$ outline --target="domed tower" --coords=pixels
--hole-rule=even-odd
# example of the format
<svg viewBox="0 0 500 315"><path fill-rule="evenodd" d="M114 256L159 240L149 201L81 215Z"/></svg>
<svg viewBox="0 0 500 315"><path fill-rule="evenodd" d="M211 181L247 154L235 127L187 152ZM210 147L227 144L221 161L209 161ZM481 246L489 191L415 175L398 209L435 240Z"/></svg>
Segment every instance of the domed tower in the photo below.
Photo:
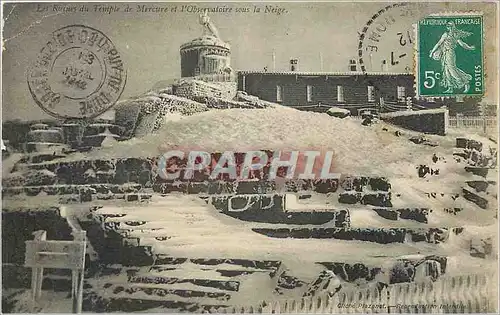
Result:
<svg viewBox="0 0 500 315"><path fill-rule="evenodd" d="M209 77L214 76L214 81L218 81L215 77L226 74L226 77L233 75L233 72L230 66L230 45L222 40L219 35L217 30L205 12L200 17L200 23L204 28L204 35L180 46L181 62L181 77Z"/></svg>

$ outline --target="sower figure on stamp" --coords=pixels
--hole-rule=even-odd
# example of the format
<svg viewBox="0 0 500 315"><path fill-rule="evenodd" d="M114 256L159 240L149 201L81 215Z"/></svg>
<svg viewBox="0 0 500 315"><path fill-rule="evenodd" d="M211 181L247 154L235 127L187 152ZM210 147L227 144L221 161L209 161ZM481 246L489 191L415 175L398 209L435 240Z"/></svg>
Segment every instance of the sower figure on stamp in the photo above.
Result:
<svg viewBox="0 0 500 315"><path fill-rule="evenodd" d="M442 70L442 78L440 85L446 89L444 93L452 93L454 89L459 89L464 88L463 92L468 93L470 86L470 80L472 80L472 76L457 67L455 49L457 44L458 44L465 49L470 50L475 50L474 46L466 44L461 39L472 35L472 33L457 29L453 22L448 22L446 26L447 30L433 48L430 52L429 57L435 60L439 60L441 62Z"/></svg>

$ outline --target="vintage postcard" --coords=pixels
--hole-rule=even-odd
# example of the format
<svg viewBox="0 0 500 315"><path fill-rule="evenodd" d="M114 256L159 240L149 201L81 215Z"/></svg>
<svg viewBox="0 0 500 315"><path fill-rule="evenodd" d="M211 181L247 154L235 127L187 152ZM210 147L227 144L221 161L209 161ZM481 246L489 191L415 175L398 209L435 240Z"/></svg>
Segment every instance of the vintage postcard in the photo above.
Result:
<svg viewBox="0 0 500 315"><path fill-rule="evenodd" d="M92 313L96 312L214 313L498 313L498 204L499 6L497 2L208 2L62 2L2 3L2 313Z"/></svg>

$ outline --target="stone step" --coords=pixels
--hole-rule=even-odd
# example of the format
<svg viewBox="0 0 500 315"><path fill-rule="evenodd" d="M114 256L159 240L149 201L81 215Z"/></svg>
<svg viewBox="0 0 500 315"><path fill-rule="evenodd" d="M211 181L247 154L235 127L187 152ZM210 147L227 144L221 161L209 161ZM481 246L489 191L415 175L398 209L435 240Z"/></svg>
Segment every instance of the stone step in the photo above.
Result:
<svg viewBox="0 0 500 315"><path fill-rule="evenodd" d="M105 267L97 273L92 282L101 286L108 287L114 284L119 284L123 287L136 286L161 288L166 289L175 289L194 290L216 292L234 292L239 291L240 281L234 278L237 275L227 276L222 275L214 269L205 270L196 265L190 264L190 268L177 268L179 267L168 268L167 266L157 265L150 267L134 267L130 268L117 266L113 267Z"/></svg>
<svg viewBox="0 0 500 315"><path fill-rule="evenodd" d="M104 200L113 200L142 203L145 202L150 201L152 197L152 194L143 193L141 194L136 193L122 194L113 194L115 193L107 194L95 194L91 193L91 194L82 195L76 194L69 194L62 196L59 200L60 203L66 204L73 203L90 202L99 200L103 201Z"/></svg>
<svg viewBox="0 0 500 315"><path fill-rule="evenodd" d="M92 280L92 290L84 295L85 305L84 310L88 310L93 312L134 311L163 308L170 310L174 310L194 312L203 310L215 312L219 308L224 308L235 305L231 302L232 295L238 292L242 283L247 280L251 281L254 274L263 273L273 277L281 266L281 261L259 261L244 259L203 258L182 258L157 255L153 267L128 267L120 265L110 265L103 268ZM121 305L116 301L125 301Z"/></svg>
<svg viewBox="0 0 500 315"><path fill-rule="evenodd" d="M107 228L111 230L125 230L129 231L132 230L140 230L166 228L175 228L175 222L165 220L151 221L136 219L137 220L118 221L108 220L104 223ZM109 218L112 219L122 219L122 218ZM123 219L127 217L125 216Z"/></svg>
<svg viewBox="0 0 500 315"><path fill-rule="evenodd" d="M325 239L334 239L350 241L350 240L374 242L384 244L394 243L417 242L440 243L446 241L451 233L460 234L464 228L428 228L424 229L394 228L279 228L275 229L267 228L252 228L254 232L275 238L289 238L306 239L310 238Z"/></svg>
<svg viewBox="0 0 500 315"><path fill-rule="evenodd" d="M136 267L129 267L121 265L109 265L99 270L95 275L95 282L100 286L114 284L118 283L125 287L132 285L136 285L167 289L173 289L192 290L216 292L224 292L228 293L238 291L240 285L240 281L245 281L254 275L267 275L268 279L272 279L282 267L281 262L277 261L257 261L241 259L193 259L173 258L160 255L153 261L152 266Z"/></svg>
<svg viewBox="0 0 500 315"><path fill-rule="evenodd" d="M40 153L36 152L38 153L28 154L27 154L22 158L18 161L17 165L21 167L25 167L26 165L33 164L37 164L41 163L48 162L62 158L64 158L68 155L59 152L55 154Z"/></svg>
<svg viewBox="0 0 500 315"><path fill-rule="evenodd" d="M125 237L132 238L147 239L145 238L156 239L162 241L176 237L175 233L172 233L172 230L168 228L154 228L152 229L139 229L119 230L118 229L119 233ZM206 228L192 228L193 233L196 233L196 231L205 232L206 234ZM217 234L217 231L213 231L212 235Z"/></svg>
<svg viewBox="0 0 500 315"><path fill-rule="evenodd" d="M374 208L373 210L380 216L386 219L392 220L405 219L412 220L423 223L428 223L428 216L433 210L426 208L404 208L400 209L388 208Z"/></svg>
<svg viewBox="0 0 500 315"><path fill-rule="evenodd" d="M193 284L197 286L217 289L227 291L233 291L235 292L239 290L240 282L233 280L213 279L212 276L214 275L207 275L203 278L199 273L192 277L184 277L164 276L156 275L156 273L150 272L149 274L132 276L129 276L128 283L149 284L153 284L158 285L163 284L167 285L176 284L183 284L188 283Z"/></svg>
<svg viewBox="0 0 500 315"><path fill-rule="evenodd" d="M186 312L194 313L195 312L199 313L204 311L217 312L217 310L229 307L229 305L217 305L193 303L181 301L157 300L153 300L141 298L118 298L106 297L104 298L94 293L84 295L83 306L83 312L104 312L108 313L115 312L138 312L152 310L164 309L169 311Z"/></svg>
<svg viewBox="0 0 500 315"><path fill-rule="evenodd" d="M102 225L90 222L82 225L89 231L88 235L89 239L100 258L107 263L118 263L127 265L150 266L155 262L155 254L152 249L156 248L155 244L166 246L180 246L186 242L185 237L178 237L175 232L178 227L175 222L167 221L156 221L154 226L147 226L149 223L136 226L121 226L122 222L106 222L104 232ZM190 232L194 232L194 236L204 233L209 233L213 236L218 230L213 231L208 228L199 226L199 228L190 228ZM239 260L236 264L240 263L251 264L256 262ZM221 263L225 260L213 260L212 263L217 264ZM157 260L156 264L161 264ZM221 235L222 238L227 236Z"/></svg>
<svg viewBox="0 0 500 315"><path fill-rule="evenodd" d="M469 159L471 155L471 151L466 151L462 149L460 150L454 150L453 155L454 156L458 156L464 159Z"/></svg>
<svg viewBox="0 0 500 315"><path fill-rule="evenodd" d="M260 260L238 259L216 258L183 258L167 256L162 254L155 255L154 262L154 266L148 268L164 268L177 269L182 268L181 266L188 264L194 267L205 270L209 269L214 270L239 271L244 270L248 270L268 272L276 272L282 265L281 261L271 260ZM117 264L115 265L109 265L100 270L104 274L115 274L136 272L140 270L140 267L127 267Z"/></svg>
<svg viewBox="0 0 500 315"><path fill-rule="evenodd" d="M278 269L281 265L281 261L273 260L252 260L248 259L228 258L179 258L171 257L163 255L158 255L155 263L163 265L171 264L178 265L176 264L188 262L194 264L205 266L216 266L227 265L240 266L248 268L263 269Z"/></svg>
<svg viewBox="0 0 500 315"><path fill-rule="evenodd" d="M276 224L312 225L321 225L333 221L336 227L346 227L350 226L349 214L347 210L329 211L313 211L301 212L297 211L289 212L284 212L256 210L247 210L249 211L233 212L221 212L226 215L243 221Z"/></svg>
<svg viewBox="0 0 500 315"><path fill-rule="evenodd" d="M496 155L495 151L490 150L491 147L486 150L480 150L476 147L477 148L453 148L453 155L460 156L472 163L487 163L483 165L476 165L481 166L491 165L489 160L492 160L491 162L495 162L491 159Z"/></svg>
<svg viewBox="0 0 500 315"><path fill-rule="evenodd" d="M228 278L244 275L259 273L268 273L270 274L275 272L275 270L266 269L268 270L260 269L248 269L250 268L245 269L241 268L221 269L207 269L203 268L200 270L212 270L218 274L223 277L230 277ZM167 265L160 265L158 266L154 266L150 269L159 272L172 271L177 269L177 268Z"/></svg>
<svg viewBox="0 0 500 315"><path fill-rule="evenodd" d="M155 247L155 245L162 245L162 248L165 248L165 246L174 248L175 247L180 247L185 246L188 244L192 244L198 242L195 240L200 238L195 237L196 239L191 238L187 238L184 236L175 235L171 236L157 237L153 238L146 236L145 237L127 238L128 242L130 238L130 244L136 244L131 246L148 246ZM214 241L223 241L228 239L227 234L218 234L205 230L204 233L209 236ZM193 235L197 235L194 232Z"/></svg>
<svg viewBox="0 0 500 315"><path fill-rule="evenodd" d="M355 263L335 262L318 262L344 281L349 282L355 282L359 279L363 279L369 282L374 280L380 276L379 280L388 280L388 283L411 282L417 280L423 280L418 277L427 277L427 272L426 267L423 263L431 261L437 262L439 266L441 274L445 274L447 265L447 256L431 255L412 255L406 256L392 258L379 265L369 264L362 262ZM411 266L415 269L413 275L409 277L407 274L403 273L392 272L393 269L398 267L402 261L407 266ZM417 278L412 278L412 276L417 276Z"/></svg>
<svg viewBox="0 0 500 315"><path fill-rule="evenodd" d="M484 178L486 178L488 174L491 170L494 170L494 168L484 167L480 167L466 166L465 169L466 172L469 172L475 175L480 176Z"/></svg>
<svg viewBox="0 0 500 315"><path fill-rule="evenodd" d="M279 212L285 210L285 194L279 194L275 193L273 194L246 194L242 195L230 194L209 196L208 198L204 198L207 203L213 206L220 211L227 212L255 210L275 211Z"/></svg>
<svg viewBox="0 0 500 315"><path fill-rule="evenodd" d="M370 205L382 207L392 207L391 196L391 192L363 192L347 191L339 194L338 198L338 202L344 204L354 204L358 203L366 205Z"/></svg>
<svg viewBox="0 0 500 315"><path fill-rule="evenodd" d="M275 275L278 269L267 269L247 268L240 266L223 264L225 265L212 266L188 264L188 266L181 264L180 266L170 265L155 265L146 269L133 267L133 268L120 267L110 268L105 268L99 272L99 275L104 277L109 276L117 276L116 279L122 279L125 274L129 277L140 277L144 276L159 277L173 279L180 279L179 281L163 282L152 284L153 286L165 288L165 286L169 288L186 289L187 285L190 290L195 283L190 280L205 281L203 280L223 281L239 281L240 277L248 276L256 274L266 274L271 278ZM228 290L224 287L212 287L213 290L220 290L224 291ZM110 283L108 280L106 283Z"/></svg>
<svg viewBox="0 0 500 315"><path fill-rule="evenodd" d="M475 149L479 151L482 151L483 143L475 140L464 138L456 138L456 147L459 148Z"/></svg>
<svg viewBox="0 0 500 315"><path fill-rule="evenodd" d="M143 157L141 158L126 158L65 161L53 161L44 163L23 165L23 170L37 170L48 171L57 175L57 182L77 185L102 183L103 184L115 184L132 183L144 186L151 181L152 169L158 161L158 157ZM234 188L228 187L234 184L224 180L222 184L216 180L204 187L205 183L210 181L208 175L196 171L194 178L190 180L184 180L181 173L181 184L177 185L172 182L158 181L152 184L155 192L169 192L173 190L197 194L202 192L209 193L220 193L224 191L231 193L263 193L266 189L277 190L273 188L265 188L269 186L269 181L257 179L237 182ZM335 192L342 185L337 178L326 180L292 180L287 183L285 189L291 192L303 190L309 190L321 193ZM369 187L373 190L390 191L390 185L386 178L380 177L350 176L348 181L352 184L350 189L357 189L362 186ZM182 174L185 170L185 164L179 164ZM244 151L235 154L241 157L245 155ZM213 157L220 156L220 153L212 153ZM268 174L265 170L262 174Z"/></svg>
<svg viewBox="0 0 500 315"><path fill-rule="evenodd" d="M217 268L213 268L213 266L204 266L193 264L186 263L188 264L183 264L174 268L170 265L155 265L150 268L146 271L139 271L130 273L131 275L140 276L146 275L149 276L158 276L166 278L191 279L205 280L209 280L226 281L232 280L232 277L224 276L217 272ZM245 268L240 267L239 270L243 272ZM254 269L248 269L251 271L257 271ZM264 270L268 273L272 270Z"/></svg>
<svg viewBox="0 0 500 315"><path fill-rule="evenodd" d="M322 208L314 209L311 208L306 211L287 211L286 200L296 198L294 194L247 194L245 195L225 195L211 196L206 198L206 202L212 205L224 214L244 221L277 224L291 224L304 225L309 224L320 225L335 220L335 226L350 226L349 214L347 210L321 209Z"/></svg>
<svg viewBox="0 0 500 315"><path fill-rule="evenodd" d="M121 194L136 193L143 187L139 184L133 183L119 185L117 184L108 184L105 183L101 184L94 184L72 185L66 185L64 184L56 185L22 186L6 186L2 187L3 193L9 195L16 195L27 192L36 191L39 193L43 191L48 195L69 195L73 194L78 195L81 190L88 189L94 189L96 194Z"/></svg>
<svg viewBox="0 0 500 315"><path fill-rule="evenodd" d="M191 303L206 303L210 300L212 304L221 304L226 302L231 299L231 294L224 291L204 291L202 287L197 291L198 286L193 287L181 288L170 287L167 285L148 285L124 283L110 283L108 282L99 288L100 294L116 298L140 298L144 299L146 295L148 300L160 300L183 301Z"/></svg>
<svg viewBox="0 0 500 315"><path fill-rule="evenodd" d="M105 222L119 222L147 220L153 220L163 213L170 213L174 214L178 213L183 214L196 213L211 208L206 205L198 205L180 204L175 206L173 205L164 205L155 203L155 208L140 207L130 208L116 208L104 207L92 213L97 217L101 216L105 217Z"/></svg>
<svg viewBox="0 0 500 315"><path fill-rule="evenodd" d="M487 191L489 187L498 185L497 184L496 181L476 180L472 181L466 181L466 184L470 187L474 189L475 189L476 192L485 192ZM495 189L496 189L496 187L492 188Z"/></svg>
<svg viewBox="0 0 500 315"><path fill-rule="evenodd" d="M337 191L339 184L337 179L313 180L299 180L291 179L279 186L274 181L260 180L222 181L207 180L183 181L174 183L170 182L158 182L153 185L153 191L161 193L181 192L187 194L215 195L224 194L263 194L274 193L279 190L284 193L289 192L312 191L324 194Z"/></svg>
<svg viewBox="0 0 500 315"><path fill-rule="evenodd" d="M483 192L473 192L471 189L463 188L462 191L465 199L474 203L478 206L483 209L487 209L489 205L489 203L488 199L484 198L487 195Z"/></svg>

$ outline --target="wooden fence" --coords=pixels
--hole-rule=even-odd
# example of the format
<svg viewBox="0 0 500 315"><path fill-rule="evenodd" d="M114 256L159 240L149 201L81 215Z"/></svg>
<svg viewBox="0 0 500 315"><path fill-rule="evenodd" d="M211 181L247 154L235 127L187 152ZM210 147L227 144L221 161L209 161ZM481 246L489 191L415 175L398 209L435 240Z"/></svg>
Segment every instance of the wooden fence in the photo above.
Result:
<svg viewBox="0 0 500 315"><path fill-rule="evenodd" d="M444 277L434 282L430 280L421 282L394 284L380 290L376 287L367 289L340 291L331 297L326 294L314 297L309 297L298 300L281 300L265 302L259 307L243 307L227 309L222 313L267 313L271 314L288 313L320 313L324 314L345 313L491 313L497 311L497 289L496 278L489 275L465 275L453 277Z"/></svg>
<svg viewBox="0 0 500 315"><path fill-rule="evenodd" d="M218 73L216 74L199 74L194 77L186 78L182 78L185 79L194 79L203 81L208 82L236 82L236 77L234 74L224 73Z"/></svg>
<svg viewBox="0 0 500 315"><path fill-rule="evenodd" d="M449 128L461 128L482 129L497 129L497 122L495 118L487 117L489 118L474 116L458 116L454 117L449 117Z"/></svg>

